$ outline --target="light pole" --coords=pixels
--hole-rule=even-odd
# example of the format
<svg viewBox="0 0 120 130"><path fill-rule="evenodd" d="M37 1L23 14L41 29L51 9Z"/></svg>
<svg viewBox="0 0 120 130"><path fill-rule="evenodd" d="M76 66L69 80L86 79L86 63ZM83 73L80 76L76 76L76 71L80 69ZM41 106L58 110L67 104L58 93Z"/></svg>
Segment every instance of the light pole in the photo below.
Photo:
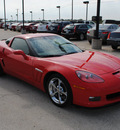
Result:
<svg viewBox="0 0 120 130"><path fill-rule="evenodd" d="M44 20L44 9L41 9L42 12L43 10L43 22Z"/></svg>
<svg viewBox="0 0 120 130"><path fill-rule="evenodd" d="M86 22L88 18L88 7L89 1L85 1L82 3L86 4Z"/></svg>
<svg viewBox="0 0 120 130"><path fill-rule="evenodd" d="M11 19L13 22L13 16L11 14Z"/></svg>
<svg viewBox="0 0 120 130"><path fill-rule="evenodd" d="M31 15L31 23L33 19L33 17L32 13L34 12L30 11Z"/></svg>
<svg viewBox="0 0 120 130"><path fill-rule="evenodd" d="M96 26L95 35L93 36L95 36L92 40L92 49L102 49L102 41L99 36L99 30L100 16L100 8L101 0L97 0L97 16L95 17L96 21Z"/></svg>
<svg viewBox="0 0 120 130"><path fill-rule="evenodd" d="M26 30L24 28L24 0L22 0L22 10L23 22L22 34L25 34L26 32Z"/></svg>
<svg viewBox="0 0 120 130"><path fill-rule="evenodd" d="M57 6L55 7L59 9L59 21L60 19L60 6Z"/></svg>
<svg viewBox="0 0 120 130"><path fill-rule="evenodd" d="M17 19L17 23L18 21L18 9L16 9L17 11L17 15L16 13Z"/></svg>
<svg viewBox="0 0 120 130"><path fill-rule="evenodd" d="M6 21L6 11L5 0L4 1L4 17L5 25L4 30L6 31L7 30Z"/></svg>
<svg viewBox="0 0 120 130"><path fill-rule="evenodd" d="M96 38L99 39L99 26L100 14L100 6L101 0L97 0L97 15L96 28Z"/></svg>
<svg viewBox="0 0 120 130"><path fill-rule="evenodd" d="M73 20L73 0L72 1L72 11L71 20Z"/></svg>

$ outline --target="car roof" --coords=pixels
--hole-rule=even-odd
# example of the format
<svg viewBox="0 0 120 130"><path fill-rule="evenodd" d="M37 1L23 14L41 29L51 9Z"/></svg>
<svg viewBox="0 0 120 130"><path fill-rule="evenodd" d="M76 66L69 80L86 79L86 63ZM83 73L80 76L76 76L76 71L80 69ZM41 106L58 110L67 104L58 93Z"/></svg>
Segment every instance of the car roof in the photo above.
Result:
<svg viewBox="0 0 120 130"><path fill-rule="evenodd" d="M72 25L70 26L81 25L88 25L90 24L80 23L73 23L71 24L70 24L67 26Z"/></svg>
<svg viewBox="0 0 120 130"><path fill-rule="evenodd" d="M74 23L74 25L87 25L89 24L81 23Z"/></svg>
<svg viewBox="0 0 120 130"><path fill-rule="evenodd" d="M31 34L23 34L15 36L17 38L21 38L26 39L38 37L50 36L54 36L58 34L45 33L34 33L36 34L33 33Z"/></svg>

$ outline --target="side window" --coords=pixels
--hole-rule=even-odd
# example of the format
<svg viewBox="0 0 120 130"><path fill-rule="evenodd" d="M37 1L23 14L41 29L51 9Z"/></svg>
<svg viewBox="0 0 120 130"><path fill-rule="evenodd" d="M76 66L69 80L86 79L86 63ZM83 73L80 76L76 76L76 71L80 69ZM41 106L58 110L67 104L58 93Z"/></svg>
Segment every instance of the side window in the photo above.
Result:
<svg viewBox="0 0 120 130"><path fill-rule="evenodd" d="M87 28L87 26L85 25L80 25L79 28L80 30L80 28L83 29Z"/></svg>
<svg viewBox="0 0 120 130"><path fill-rule="evenodd" d="M117 25L113 25L114 29L117 29L119 27Z"/></svg>
<svg viewBox="0 0 120 130"><path fill-rule="evenodd" d="M82 28L82 25L81 25L77 28L80 29Z"/></svg>
<svg viewBox="0 0 120 130"><path fill-rule="evenodd" d="M88 29L93 28L89 25L87 25L87 27Z"/></svg>
<svg viewBox="0 0 120 130"><path fill-rule="evenodd" d="M112 25L107 29L114 29Z"/></svg>
<svg viewBox="0 0 120 130"><path fill-rule="evenodd" d="M15 50L22 50L25 54L29 55L29 49L27 44L25 40L20 38L15 38L12 43L11 48L13 48Z"/></svg>

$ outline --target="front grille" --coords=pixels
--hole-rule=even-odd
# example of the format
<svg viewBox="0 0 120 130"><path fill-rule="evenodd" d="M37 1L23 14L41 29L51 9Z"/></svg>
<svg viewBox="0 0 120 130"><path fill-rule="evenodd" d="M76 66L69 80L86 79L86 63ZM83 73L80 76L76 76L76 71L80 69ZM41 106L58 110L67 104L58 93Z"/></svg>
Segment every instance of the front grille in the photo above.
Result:
<svg viewBox="0 0 120 130"><path fill-rule="evenodd" d="M116 93L110 94L106 96L106 99L108 100L117 99L115 98L120 98L120 92L118 92Z"/></svg>

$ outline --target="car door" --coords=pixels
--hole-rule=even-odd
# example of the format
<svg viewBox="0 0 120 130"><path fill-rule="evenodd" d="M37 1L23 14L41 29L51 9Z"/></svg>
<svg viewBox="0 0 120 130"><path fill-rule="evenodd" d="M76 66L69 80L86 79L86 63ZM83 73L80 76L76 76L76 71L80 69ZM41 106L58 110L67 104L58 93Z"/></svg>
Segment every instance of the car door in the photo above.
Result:
<svg viewBox="0 0 120 130"><path fill-rule="evenodd" d="M30 50L27 44L26 40L25 40L21 38L14 38L14 40L12 42L10 47L8 48L10 49L5 49L4 52L5 58L4 56L4 61L6 72L14 76L24 80L30 83L33 81L33 69L32 64L33 58L34 57L30 56ZM25 53L22 53L28 58L26 58L22 55L20 53L20 55L16 53L15 55L15 51L17 50L21 50Z"/></svg>
<svg viewBox="0 0 120 130"><path fill-rule="evenodd" d="M78 33L84 33L84 35L87 31L87 26L85 25L80 25L78 28Z"/></svg>

